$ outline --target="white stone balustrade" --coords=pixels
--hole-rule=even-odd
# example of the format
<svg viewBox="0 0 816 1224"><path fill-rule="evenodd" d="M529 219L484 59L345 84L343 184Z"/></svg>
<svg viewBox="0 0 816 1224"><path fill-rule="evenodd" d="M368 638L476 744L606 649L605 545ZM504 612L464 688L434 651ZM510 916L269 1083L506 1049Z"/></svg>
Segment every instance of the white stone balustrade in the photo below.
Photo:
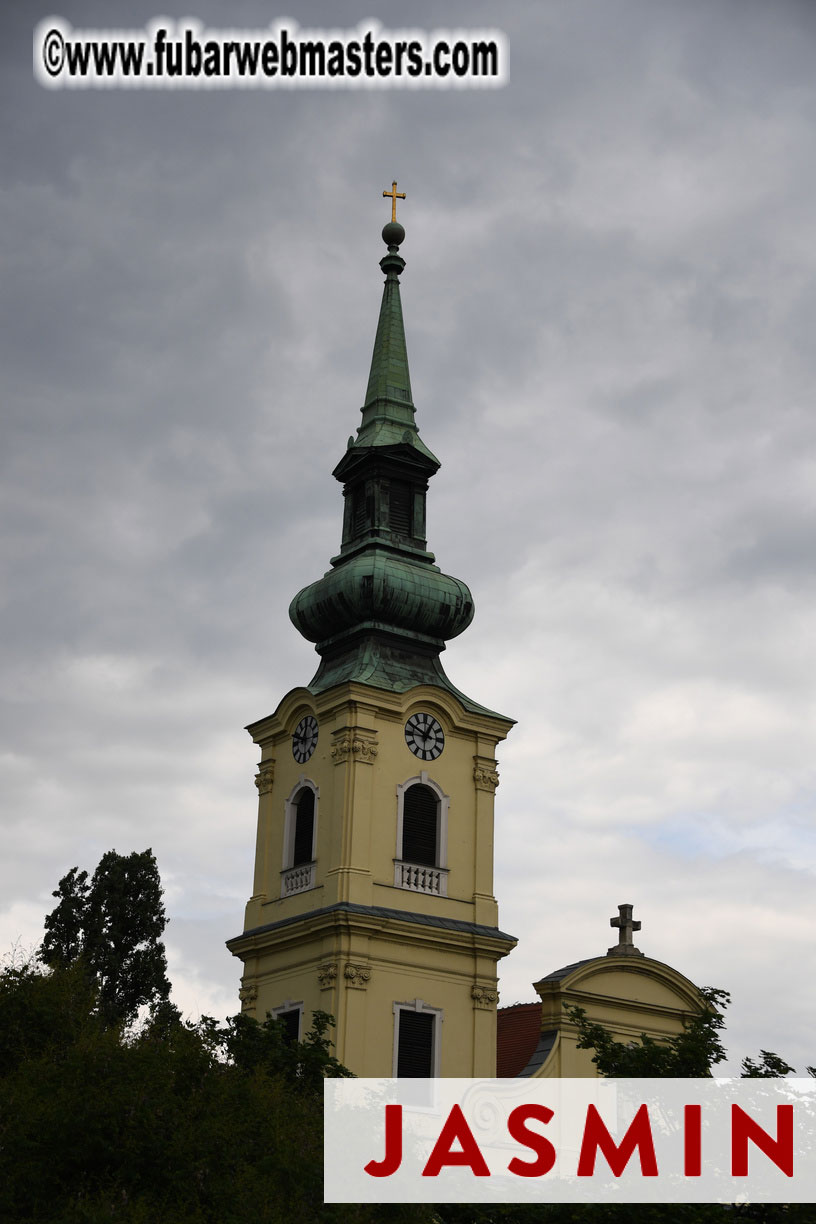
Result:
<svg viewBox="0 0 816 1224"><path fill-rule="evenodd" d="M287 896L310 889L314 887L315 863L302 864L282 872L282 896Z"/></svg>
<svg viewBox="0 0 816 1224"><path fill-rule="evenodd" d="M441 896L447 896L447 869L416 864L395 860L395 886L406 889L427 894Z"/></svg>

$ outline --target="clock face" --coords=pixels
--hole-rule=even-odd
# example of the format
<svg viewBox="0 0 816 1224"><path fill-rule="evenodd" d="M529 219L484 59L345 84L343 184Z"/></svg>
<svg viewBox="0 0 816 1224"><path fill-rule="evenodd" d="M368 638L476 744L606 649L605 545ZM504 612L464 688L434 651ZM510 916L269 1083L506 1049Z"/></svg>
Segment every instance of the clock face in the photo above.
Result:
<svg viewBox="0 0 816 1224"><path fill-rule="evenodd" d="M410 750L419 758L426 761L438 758L444 749L444 732L438 721L429 714L425 713L418 713L411 716L405 724L405 739Z"/></svg>
<svg viewBox="0 0 816 1224"><path fill-rule="evenodd" d="M292 737L292 749L293 755L298 763L303 764L311 757L317 744L318 736L318 725L314 716L310 715L301 719L296 728Z"/></svg>

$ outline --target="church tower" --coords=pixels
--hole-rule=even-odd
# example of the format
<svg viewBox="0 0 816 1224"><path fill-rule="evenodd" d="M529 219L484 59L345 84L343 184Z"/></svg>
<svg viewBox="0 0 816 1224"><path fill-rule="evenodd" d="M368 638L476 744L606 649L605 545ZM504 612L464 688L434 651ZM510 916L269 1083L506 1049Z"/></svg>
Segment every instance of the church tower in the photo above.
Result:
<svg viewBox="0 0 816 1224"><path fill-rule="evenodd" d="M327 573L295 596L289 610L295 628L314 645L321 661L311 682L286 694L273 714L247 727L262 753L258 772L259 810L253 895L247 904L244 932L227 945L244 964L241 993L244 1009L263 1020L268 1012L282 1018L293 1036L304 1036L317 1009L334 1015L336 1056L358 1076L495 1076L497 963L517 942L499 929L493 886L493 806L498 777L495 750L514 722L470 700L449 682L439 658L446 641L462 633L473 617L472 595L464 582L441 572L426 544L426 493L440 463L419 436L411 390L400 296L402 225L396 221L396 183L392 184L392 220L383 228L385 282L361 424L332 475L343 485L342 544Z"/></svg>

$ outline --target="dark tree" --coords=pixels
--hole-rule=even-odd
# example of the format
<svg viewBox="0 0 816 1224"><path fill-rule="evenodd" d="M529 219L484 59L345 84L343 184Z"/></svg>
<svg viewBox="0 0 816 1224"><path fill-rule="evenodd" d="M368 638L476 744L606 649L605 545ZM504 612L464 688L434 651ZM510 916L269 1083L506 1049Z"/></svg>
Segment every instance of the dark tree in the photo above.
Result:
<svg viewBox="0 0 816 1224"><path fill-rule="evenodd" d="M167 1003L170 990L164 946L161 938L167 922L162 898L163 894L156 860L150 849L125 855L109 850L100 861L89 884L86 872L73 868L62 880L53 895L60 901L45 921L46 934L38 955L45 964L55 969L81 961L96 986L99 1011L108 1024L132 1021L142 1006L156 1007Z"/></svg>
<svg viewBox="0 0 816 1224"><path fill-rule="evenodd" d="M777 1054L761 1049L759 1061L746 1057L741 1064L741 1078L781 1078L793 1073L795 1069Z"/></svg>
<svg viewBox="0 0 816 1224"><path fill-rule="evenodd" d="M728 992L714 988L701 988L704 1003L697 1015L687 1022L683 1033L659 1043L642 1032L639 1043L624 1044L616 1041L602 1025L587 1021L585 1009L578 1007L567 1007L567 1015L576 1023L578 1030L578 1048L595 1050L594 1062L603 1077L644 1078L706 1078L711 1076L713 1067L728 1056L719 1036L725 1024L723 1014L730 1001ZM746 1056L741 1065L741 1078L780 1078L795 1073L795 1069L776 1053L762 1049L758 1060ZM807 1067L807 1074L816 1077L816 1068Z"/></svg>
<svg viewBox="0 0 816 1224"><path fill-rule="evenodd" d="M324 1076L348 1074L329 1052L329 1018L319 1013L304 1041L290 1042L278 1020L261 1024L243 1015L222 1023L206 1018L192 1025L161 1009L136 1031L108 1025L101 1018L93 982L80 962L48 971L26 965L0 970L0 1221L18 1224L322 1224L435 1224L431 1207L322 1205L322 1088Z"/></svg>
<svg viewBox="0 0 816 1224"><path fill-rule="evenodd" d="M74 867L59 882L59 887L51 894L59 899L58 905L45 919L46 935L39 953L41 960L53 967L65 967L77 960L83 951L89 889L87 872Z"/></svg>

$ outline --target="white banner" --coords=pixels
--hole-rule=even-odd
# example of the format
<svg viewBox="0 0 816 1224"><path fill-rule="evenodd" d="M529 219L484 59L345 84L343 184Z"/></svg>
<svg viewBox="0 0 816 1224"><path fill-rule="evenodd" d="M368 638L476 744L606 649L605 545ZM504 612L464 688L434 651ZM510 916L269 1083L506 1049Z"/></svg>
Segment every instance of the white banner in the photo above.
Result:
<svg viewBox="0 0 816 1224"><path fill-rule="evenodd" d="M332 1079L325 1082L324 1195L325 1202L691 1202L816 1202L816 1081L809 1079L698 1080L576 1079L549 1080L387 1079Z"/></svg>

